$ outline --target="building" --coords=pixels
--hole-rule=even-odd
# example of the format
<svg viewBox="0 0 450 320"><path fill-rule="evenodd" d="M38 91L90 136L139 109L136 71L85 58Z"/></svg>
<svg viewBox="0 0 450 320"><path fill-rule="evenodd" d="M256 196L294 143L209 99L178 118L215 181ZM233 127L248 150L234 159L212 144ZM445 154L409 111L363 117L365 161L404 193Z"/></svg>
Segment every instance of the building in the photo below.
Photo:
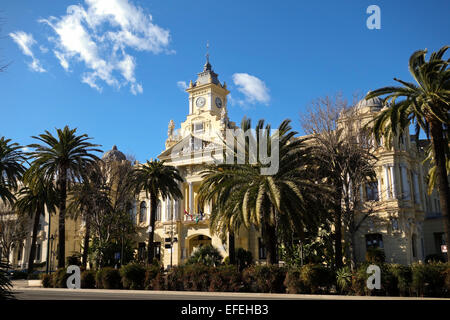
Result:
<svg viewBox="0 0 450 320"><path fill-rule="evenodd" d="M165 266L182 264L199 246L210 244L217 248L224 257L228 256L229 250L227 241L209 231L210 206L200 207L198 200L198 192L204 163L211 163L221 157L222 137L226 128L236 128L235 123L229 120L227 114L227 97L229 93L226 84L220 82L208 59L195 82L190 81L187 91L188 95L185 120L176 131L174 121L169 122L165 148L157 158L177 168L184 180L180 185L183 195L181 199L159 199L155 229L155 255ZM364 261L367 249L376 247L384 250L387 262L406 264L423 260L428 254L440 253L444 232L437 192L427 195L426 178L428 168L423 163L425 142L421 140L417 147L414 137L405 132L399 141L395 140L391 149L375 143L377 181L362 187L360 191L362 200L370 203L374 211L362 224L356 235L356 256L358 261ZM46 212L41 221L36 258L35 263L44 262L49 256L51 269L57 268L56 253L58 240L57 227L57 215L52 215L51 222ZM132 214L137 227L136 242L136 255L144 260L148 244L148 230L150 218L150 201L143 191L136 200ZM250 250L257 263L265 263L265 249L259 232L253 229L247 230L243 228L236 234L235 247ZM81 220L66 219L66 257L74 253L81 253L81 244L83 237L83 224ZM376 98L362 101L354 106L361 125L371 121L383 107L381 100ZM10 261L15 268L26 268L31 234L11 252ZM102 157L106 161L123 161L127 158L115 146Z"/></svg>
<svg viewBox="0 0 450 320"><path fill-rule="evenodd" d="M229 93L225 83L220 82L208 59L195 82L190 81L189 86L186 90L188 94L187 117L176 131L174 123L171 119L168 128L168 137L165 144L165 149L158 157L169 165L176 166L184 180L180 186L183 196L180 200L170 199L160 200L158 206L155 229L155 256L161 259L164 265L176 265L184 262L192 253L195 249L203 245L211 244L218 249L224 257L228 256L228 243L222 241L219 236L210 233L209 226L210 206L200 207L198 201L198 189L202 180L200 174L203 169L202 163L211 163L222 156L220 152L214 152L221 147L221 140L226 128L235 128L235 124L227 118L227 97ZM138 250L143 254L147 245L147 229L150 217L150 202L142 192L136 207L136 220L141 229L138 236ZM266 255L257 231L243 229L236 235L235 246L250 250L257 261L263 261Z"/></svg>
<svg viewBox="0 0 450 320"><path fill-rule="evenodd" d="M440 209L438 196L435 190L431 195L427 195L427 177L428 167L423 163L424 157L424 141L420 141L418 147L415 137L406 132L398 139L394 139L391 148L386 147L383 142L378 146L373 139L372 144L377 159L375 165L377 181L363 186L360 191L362 201L369 202L374 213L370 215L362 224L356 235L356 255L358 261L364 261L367 248L380 248L384 250L387 262L406 264L424 260L428 254L436 253L435 247L430 244L430 233L435 232L431 229L443 230L442 221L435 220L432 226L432 217L440 217ZM362 100L354 107L361 126L374 119L383 106L382 102L378 97L367 100ZM361 220L361 214L355 218Z"/></svg>

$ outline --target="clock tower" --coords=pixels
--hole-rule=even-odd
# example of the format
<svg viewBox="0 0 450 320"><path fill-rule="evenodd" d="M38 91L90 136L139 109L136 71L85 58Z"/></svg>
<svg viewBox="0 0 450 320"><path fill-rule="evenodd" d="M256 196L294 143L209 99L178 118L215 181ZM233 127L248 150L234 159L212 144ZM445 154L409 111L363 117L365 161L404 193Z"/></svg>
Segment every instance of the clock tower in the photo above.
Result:
<svg viewBox="0 0 450 320"><path fill-rule="evenodd" d="M197 79L194 83L190 80L189 86L186 90L189 94L189 115L195 114L199 114L204 112L208 112L215 115L220 115L222 113L222 109L226 109L227 101L227 96L229 92L226 87L226 83L221 84L218 79L218 75L213 70L209 60L209 55L207 54L207 59L202 72L198 73Z"/></svg>

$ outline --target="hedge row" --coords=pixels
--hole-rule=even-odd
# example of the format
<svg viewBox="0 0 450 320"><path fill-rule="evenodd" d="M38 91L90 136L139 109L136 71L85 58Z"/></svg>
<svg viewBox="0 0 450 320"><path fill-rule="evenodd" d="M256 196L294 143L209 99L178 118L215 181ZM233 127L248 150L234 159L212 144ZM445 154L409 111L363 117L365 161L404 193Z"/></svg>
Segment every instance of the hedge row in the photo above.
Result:
<svg viewBox="0 0 450 320"><path fill-rule="evenodd" d="M422 264L414 264L410 266L404 266L392 264L379 263L381 271L381 289L369 290L366 284L369 275L366 271L368 264L362 264L356 271L352 272L346 267L335 272L323 265L308 264L300 268L287 268L275 266L252 266L239 272L235 266L228 265L215 267L206 266L201 264L185 265L174 267L168 272L162 272L158 266L145 267L139 264L133 263L118 269L106 268L96 271L89 270L81 272L81 288L168 290L187 291L278 293L328 294L403 296L417 296L450 297L450 265L442 263ZM60 269L50 276L46 275L43 279L43 287L66 287L67 274L64 269Z"/></svg>

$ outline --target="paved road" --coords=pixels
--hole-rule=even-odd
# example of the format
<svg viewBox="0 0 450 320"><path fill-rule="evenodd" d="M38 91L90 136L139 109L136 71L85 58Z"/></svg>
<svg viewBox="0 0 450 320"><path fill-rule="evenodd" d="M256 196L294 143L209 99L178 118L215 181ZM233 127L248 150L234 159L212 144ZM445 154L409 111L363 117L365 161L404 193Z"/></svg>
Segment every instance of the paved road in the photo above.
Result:
<svg viewBox="0 0 450 320"><path fill-rule="evenodd" d="M66 289L23 288L15 288L13 292L16 298L20 300L221 300L225 299L230 300L249 300L256 299L260 300L299 299L317 299L317 296L304 296L298 297L276 294L258 294L220 293L198 292L176 292L133 290L107 290L85 289L74 290Z"/></svg>
<svg viewBox="0 0 450 320"><path fill-rule="evenodd" d="M87 289L80 289L76 290L70 289L40 288L21 288L15 287L13 290L15 297L20 300L294 300L391 300L429 300L421 298L383 297L362 297L348 296L326 295L305 295L283 294L266 294L244 293L193 292L188 292L132 290L109 290ZM441 299L449 301L449 299Z"/></svg>

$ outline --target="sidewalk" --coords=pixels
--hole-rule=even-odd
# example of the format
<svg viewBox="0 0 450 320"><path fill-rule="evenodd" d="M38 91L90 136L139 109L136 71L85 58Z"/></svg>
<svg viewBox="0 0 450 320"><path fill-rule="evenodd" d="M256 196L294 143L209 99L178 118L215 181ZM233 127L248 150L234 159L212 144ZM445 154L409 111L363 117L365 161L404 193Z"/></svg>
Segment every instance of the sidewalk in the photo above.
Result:
<svg viewBox="0 0 450 320"><path fill-rule="evenodd" d="M241 293L221 292L173 291L139 290L118 290L96 289L76 289L54 288L32 288L28 287L26 281L13 281L14 285L13 291L17 292L21 292L35 296L52 296L64 298L62 294L66 294L68 298L72 297L81 298L85 297L91 299L108 299L112 298L133 299L178 299L182 300L197 299L230 299L257 300L261 299L288 300L443 300L450 301L450 299L440 298L397 297L365 296L322 295L302 294Z"/></svg>

